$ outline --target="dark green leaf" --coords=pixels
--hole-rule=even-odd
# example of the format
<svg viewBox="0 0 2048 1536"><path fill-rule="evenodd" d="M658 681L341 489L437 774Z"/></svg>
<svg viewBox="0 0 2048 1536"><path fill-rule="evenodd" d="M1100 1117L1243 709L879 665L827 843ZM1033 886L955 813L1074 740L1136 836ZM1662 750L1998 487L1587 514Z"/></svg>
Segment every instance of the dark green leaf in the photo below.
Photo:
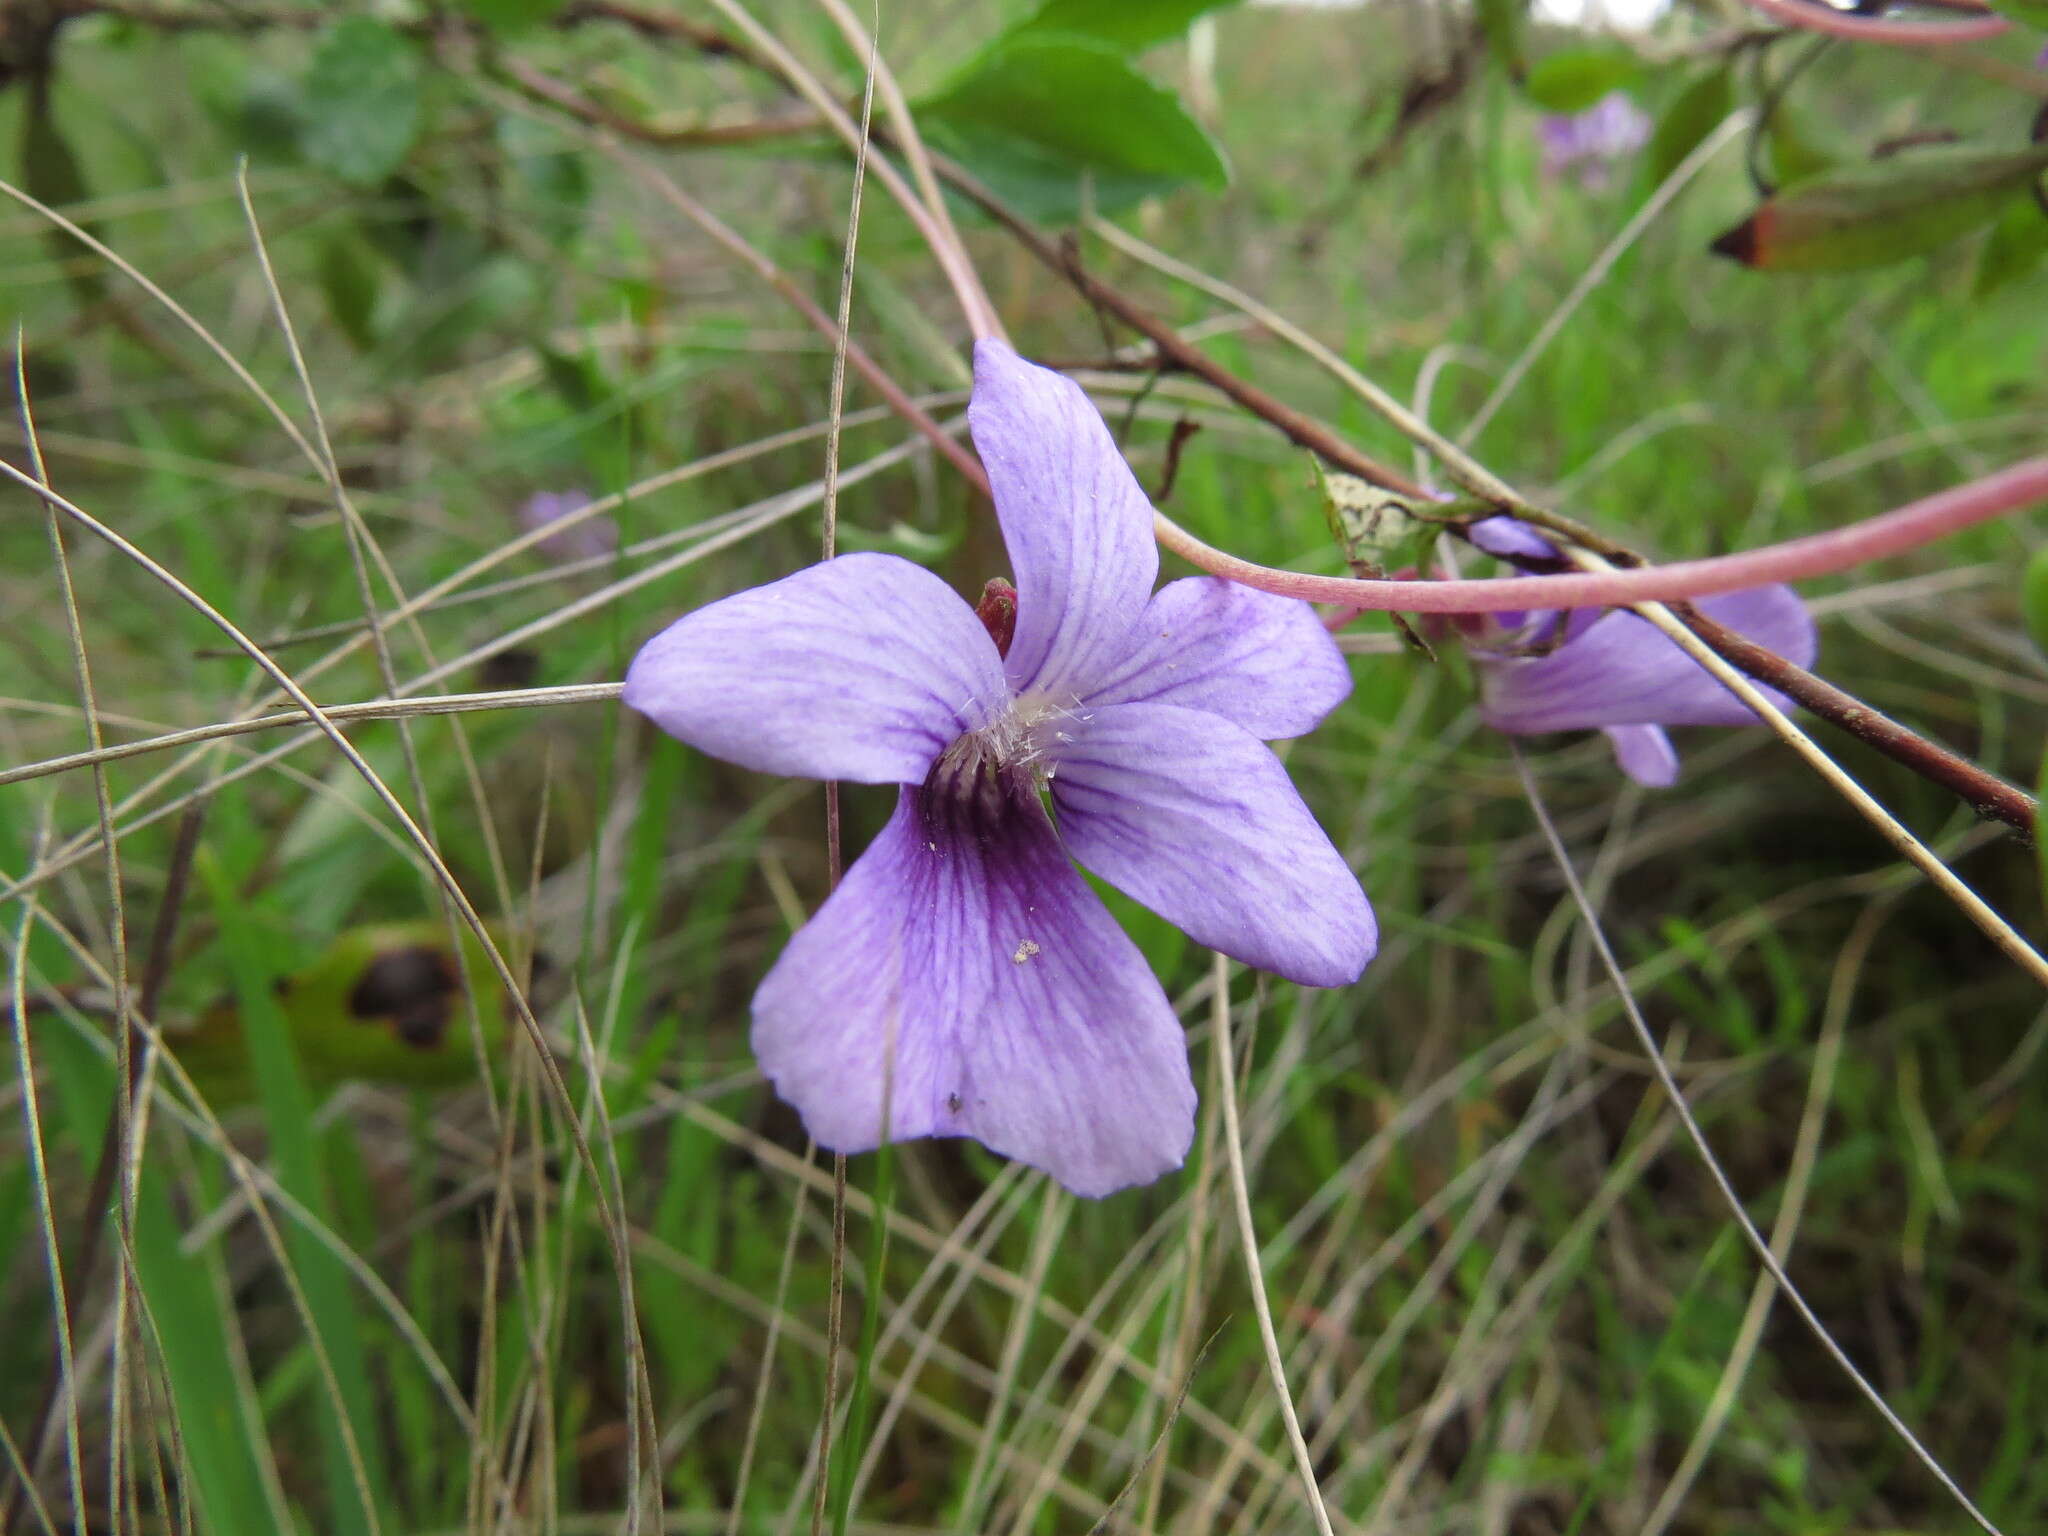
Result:
<svg viewBox="0 0 2048 1536"><path fill-rule="evenodd" d="M923 107L922 118L941 128L963 157L1001 191L1036 186L1041 213L1051 193L1069 195L1084 173L1094 174L1099 192L1150 192L1188 181L1216 189L1228 183L1228 170L1219 148L1173 95L1133 68L1114 47L1084 37L1022 37L991 50Z"/></svg>
<svg viewBox="0 0 2048 1536"><path fill-rule="evenodd" d="M1612 91L1631 87L1641 75L1642 64L1635 54L1621 47L1598 46L1570 49L1550 55L1532 66L1522 84L1529 98L1548 112L1573 115L1591 108Z"/></svg>
<svg viewBox="0 0 2048 1536"><path fill-rule="evenodd" d="M30 89L25 96L26 110L21 147L23 186L33 197L61 211L88 200L89 192L81 164L52 111L47 89ZM52 253L64 266L69 283L80 300L91 303L105 292L105 276L97 259L89 259L84 249L64 231L52 227L45 235Z"/></svg>
<svg viewBox="0 0 2048 1536"><path fill-rule="evenodd" d="M1230 4L1235 0L1046 0L1040 9L1005 35L1004 43L1023 37L1056 34L1088 37L1108 44L1125 53L1138 52L1181 35L1200 15Z"/></svg>
<svg viewBox="0 0 2048 1536"><path fill-rule="evenodd" d="M1923 150L1809 179L1766 200L1749 219L1719 237L1712 249L1752 267L1788 271L1831 271L1877 266L1925 254L1995 219L2048 164L2048 144L2018 150L1952 146Z"/></svg>
<svg viewBox="0 0 2048 1536"><path fill-rule="evenodd" d="M300 139L307 160L358 187L372 187L397 169L417 137L421 115L420 63L413 45L394 29L367 16L351 16L334 25L317 46L305 82L306 119Z"/></svg>
<svg viewBox="0 0 2048 1536"><path fill-rule="evenodd" d="M2048 253L2048 216L2032 197L2013 198L1990 232L1981 251L1974 286L1975 297L1982 299L2029 275Z"/></svg>
<svg viewBox="0 0 2048 1536"><path fill-rule="evenodd" d="M378 295L378 270L374 257L353 230L329 232L319 251L318 278L329 312L337 327L359 351L370 351L376 343L374 316Z"/></svg>
<svg viewBox="0 0 2048 1536"><path fill-rule="evenodd" d="M1693 78L1672 101L1658 120L1645 155L1644 176L1648 186L1659 186L1730 112L1733 102L1731 71L1723 64L1714 64Z"/></svg>

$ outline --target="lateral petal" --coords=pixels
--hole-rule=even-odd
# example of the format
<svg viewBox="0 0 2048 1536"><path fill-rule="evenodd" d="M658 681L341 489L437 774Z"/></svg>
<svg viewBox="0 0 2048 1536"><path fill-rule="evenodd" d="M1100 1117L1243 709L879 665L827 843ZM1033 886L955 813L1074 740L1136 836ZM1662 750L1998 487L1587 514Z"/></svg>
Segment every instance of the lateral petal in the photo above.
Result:
<svg viewBox="0 0 2048 1536"><path fill-rule="evenodd" d="M1481 715L1490 726L1515 734L1630 725L1743 725L1757 722L1754 713L1661 632L1633 614L1618 611L1604 614L1547 656L1518 657L1472 651L1482 682ZM1776 584L1704 599L1696 605L1707 614L1799 665L1810 665L1818 646L1812 618L1791 588ZM1782 709L1794 707L1781 693L1763 689Z"/></svg>
<svg viewBox="0 0 2048 1536"><path fill-rule="evenodd" d="M1305 985L1342 986L1355 981L1376 951L1376 922L1358 880L1302 802L1277 758L1257 737L1217 715L1167 704L1127 703L1097 707L1074 742L1061 748L1051 783L1062 838L1076 859L1205 945Z"/></svg>
<svg viewBox="0 0 2048 1536"><path fill-rule="evenodd" d="M669 733L704 752L762 772L871 783L918 783L950 742L985 723L1009 697L996 648L971 608L936 575L897 556L856 552L805 569L781 580L730 596L683 616L645 644L627 671L623 699Z"/></svg>

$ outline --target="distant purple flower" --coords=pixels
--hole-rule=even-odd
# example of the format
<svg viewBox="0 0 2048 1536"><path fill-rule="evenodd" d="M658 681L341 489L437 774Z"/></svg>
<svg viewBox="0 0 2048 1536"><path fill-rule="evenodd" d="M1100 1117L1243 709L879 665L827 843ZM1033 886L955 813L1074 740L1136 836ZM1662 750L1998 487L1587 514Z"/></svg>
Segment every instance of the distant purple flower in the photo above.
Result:
<svg viewBox="0 0 2048 1536"><path fill-rule="evenodd" d="M894 816L765 978L753 1001L753 1045L766 1073L822 1145L846 1153L913 1136L970 1136L1090 1197L1151 1180L1180 1164L1191 1141L1195 1098L1181 1026L1139 952L1069 861L1077 859L1205 944L1309 986L1351 983L1376 951L1376 925L1357 880L1300 800L1265 740L1307 733L1350 691L1337 649L1308 605L1207 577L1174 581L1158 591L1150 506L1087 397L1073 383L986 340L977 345L970 420L1018 581L1010 645L933 573L892 555L851 553L690 613L649 642L627 672L625 701L698 749L761 771L902 786Z"/></svg>
<svg viewBox="0 0 2048 1536"><path fill-rule="evenodd" d="M1480 714L1487 724L1511 735L1598 728L1607 735L1621 770L1645 786L1667 787L1677 779L1678 759L1664 727L1678 725L1751 725L1758 716L1650 623L1626 611L1572 610L1497 615L1489 639L1467 647L1480 680ZM1697 600L1699 611L1804 668L1817 655L1817 631L1804 605L1789 586L1769 585ZM1471 528L1474 544L1501 557L1555 558L1556 548L1524 525L1504 517L1485 520ZM1761 691L1783 710L1795 707L1788 697L1759 683ZM1563 621L1565 638L1547 650Z"/></svg>
<svg viewBox="0 0 2048 1536"><path fill-rule="evenodd" d="M596 516L541 540L535 546L553 558L564 562L611 555L617 548L617 529L610 517ZM590 505L591 497L583 491L541 492L534 493L519 509L519 522L528 532L546 527Z"/></svg>
<svg viewBox="0 0 2048 1536"><path fill-rule="evenodd" d="M1652 121L1626 92L1615 90L1584 111L1571 115L1545 115L1537 128L1542 151L1541 168L1543 176L1552 179L1574 169L1582 186L1598 189L1607 183L1613 167L1648 142Z"/></svg>

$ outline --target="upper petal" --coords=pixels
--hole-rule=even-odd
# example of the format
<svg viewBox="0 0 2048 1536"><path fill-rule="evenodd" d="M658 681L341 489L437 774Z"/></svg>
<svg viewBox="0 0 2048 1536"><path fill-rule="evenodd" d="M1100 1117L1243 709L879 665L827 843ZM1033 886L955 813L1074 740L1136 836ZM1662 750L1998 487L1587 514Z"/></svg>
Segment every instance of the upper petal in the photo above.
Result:
<svg viewBox="0 0 2048 1536"><path fill-rule="evenodd" d="M1009 695L994 644L967 604L933 573L896 556L857 552L807 568L777 582L733 595L686 615L646 643L627 670L623 699L677 738L707 753L765 772L876 783L919 782L950 741L984 723Z"/></svg>
<svg viewBox="0 0 2048 1536"><path fill-rule="evenodd" d="M1546 657L1514 657L1473 652L1482 680L1481 716L1496 729L1516 733L1631 725L1750 724L1757 719L1751 710L1660 631L1633 614L1618 611L1604 615ZM1810 664L1818 647L1813 621L1792 589L1775 584L1705 599L1696 604L1703 612L1801 666ZM1782 694L1766 687L1762 691L1783 709L1794 707Z"/></svg>
<svg viewBox="0 0 2048 1536"><path fill-rule="evenodd" d="M995 1151L1042 1169L1079 1195L1098 1196L1152 1180L1180 1165L1192 1140L1195 1097L1182 1028L1138 951L1066 859L1037 800L1016 798L994 819L974 826L936 812L926 791L906 789L894 817L764 979L753 1004L753 1042L762 1067L820 1144L844 1153L915 1135L972 1136Z"/></svg>
<svg viewBox="0 0 2048 1536"><path fill-rule="evenodd" d="M1089 697L1089 703L1155 702L1205 710L1224 716L1264 740L1294 737L1310 732L1351 691L1352 679L1338 646L1309 604L1219 578L1198 576L1169 583L1151 597L1115 670Z"/></svg>
<svg viewBox="0 0 2048 1536"><path fill-rule="evenodd" d="M1217 715L1167 704L1127 703L1097 707L1074 742L1060 750L1051 791L1067 848L1091 869L1211 948L1304 984L1335 987L1355 981L1377 949L1374 916L1356 877L1304 806L1277 758L1257 737Z"/></svg>
<svg viewBox="0 0 2048 1536"><path fill-rule="evenodd" d="M1015 686L1080 696L1112 666L1150 593L1159 568L1150 505L1088 396L1058 373L1025 362L1003 342L986 338L976 342L969 419L974 441L988 475L1018 589L1017 628L1005 663Z"/></svg>

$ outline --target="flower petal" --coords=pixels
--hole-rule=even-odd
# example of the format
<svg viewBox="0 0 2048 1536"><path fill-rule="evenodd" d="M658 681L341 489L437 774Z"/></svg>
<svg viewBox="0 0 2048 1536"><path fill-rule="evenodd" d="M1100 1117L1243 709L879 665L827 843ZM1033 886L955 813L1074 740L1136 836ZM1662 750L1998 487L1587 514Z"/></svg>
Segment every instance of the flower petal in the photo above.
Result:
<svg viewBox="0 0 2048 1536"><path fill-rule="evenodd" d="M1376 924L1359 882L1299 798L1277 757L1251 733L1216 715L1166 704L1124 703L1096 708L1076 741L1060 750L1051 783L1062 836L1075 858L1207 946L1306 985L1337 986L1353 983L1376 951Z"/></svg>
<svg viewBox="0 0 2048 1536"><path fill-rule="evenodd" d="M1153 702L1200 709L1224 716L1263 740L1300 736L1311 730L1351 692L1352 680L1341 653L1311 605L1212 576L1173 581L1153 595L1131 636L1124 661L1088 698L1090 704Z"/></svg>
<svg viewBox="0 0 2048 1536"><path fill-rule="evenodd" d="M1667 732L1657 725L1609 726L1604 732L1610 743L1618 765L1627 776L1648 787L1664 788L1676 783L1679 769L1678 758Z"/></svg>
<svg viewBox="0 0 2048 1536"><path fill-rule="evenodd" d="M1557 546L1526 524L1504 513L1475 522L1466 530L1470 542L1485 552L1504 559L1516 557L1541 560L1554 560L1560 557Z"/></svg>
<svg viewBox="0 0 2048 1536"><path fill-rule="evenodd" d="M1126 636L1144 608L1159 569L1150 506L1091 401L1079 387L1057 373L1025 362L1002 341L982 339L974 349L975 378L968 414L974 441L989 476L1019 595L1016 634L1006 659L1007 674L1017 687L1080 697L1117 661Z"/></svg>
<svg viewBox="0 0 2048 1536"><path fill-rule="evenodd" d="M1519 734L1625 725L1754 724L1757 718L1742 702L1648 622L1623 611L1602 616L1546 657L1513 657L1472 652L1482 676L1482 717L1496 729ZM1801 601L1787 586L1767 586L1705 599L1696 604L1703 612L1803 667L1811 662L1817 649L1816 630ZM1763 691L1784 709L1794 707L1783 695L1767 688Z"/></svg>
<svg viewBox="0 0 2048 1536"><path fill-rule="evenodd" d="M777 582L733 595L684 616L645 644L627 671L623 700L673 735L704 752L763 772L874 783L920 783L939 754L960 734L980 727L1009 696L994 644L967 604L933 573L895 556L857 552L808 568Z"/></svg>
<svg viewBox="0 0 2048 1536"><path fill-rule="evenodd" d="M1181 1025L1136 948L1070 864L1036 798L1012 798L1000 815L969 826L937 809L926 791L905 789L894 817L813 919L795 936L754 997L752 1042L764 1070L821 1145L846 1153L913 1136L971 1136L999 1153L1041 1168L1077 1194L1098 1196L1155 1179L1181 1164L1192 1139L1195 1095ZM881 1135L886 1095L889 1135Z"/></svg>

